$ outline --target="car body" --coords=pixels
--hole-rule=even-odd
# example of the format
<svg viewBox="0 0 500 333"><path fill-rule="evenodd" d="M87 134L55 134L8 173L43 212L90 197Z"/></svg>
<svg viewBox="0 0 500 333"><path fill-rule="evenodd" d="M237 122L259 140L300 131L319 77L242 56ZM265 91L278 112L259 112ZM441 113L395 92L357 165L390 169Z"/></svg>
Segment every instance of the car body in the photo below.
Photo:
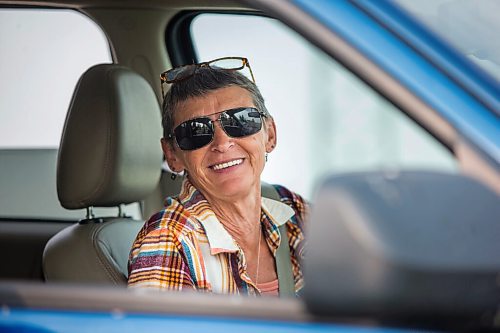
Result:
<svg viewBox="0 0 500 333"><path fill-rule="evenodd" d="M500 79L473 63L437 32L411 13L411 5L404 2L348 0L342 1L313 0L275 1L166 1L158 0L136 1L42 1L0 0L7 16L9 8L20 10L70 10L82 13L96 23L104 33L109 44L111 62L129 67L144 77L161 101L159 73L174 66L200 60L201 46L197 49L192 35L193 23L199 15L208 14L251 16L275 18L324 53L323 57L334 59L401 114L405 115L437 141L458 165L454 173L475 180L459 185L465 191L464 202L475 194L491 203L488 210L500 201ZM305 291L305 301L260 298L254 299L190 293L152 293L128 290L124 287L91 286L45 283L41 267L42 253L47 240L62 229L74 223L84 213L53 213L50 218L36 213L48 205L40 197L30 198L21 189L43 194L45 183L37 183L42 174L55 186L56 149L2 149L3 205L0 224L4 265L0 285L0 329L9 332L87 332L91 331L128 332L165 329L186 331L303 332L397 331L415 328L448 330L485 328L498 329L498 315L491 311L491 304L500 304L499 288L484 284L492 290L481 305L454 312L451 302L458 289L453 289L441 299L450 306L436 302L428 313L409 287L401 288L403 295L386 309L381 305L391 297L389 290L372 299L365 295L345 294L346 300L330 301L329 290L322 299L315 288ZM319 212L330 204L327 194L329 179L323 169L311 178L316 187L312 201L317 204L312 216L315 221L325 216ZM162 188L145 199L140 211L132 209L139 219L145 219L158 208L165 192ZM408 287L407 272L400 273L396 268L387 268L387 275L364 292L369 293L378 287L387 287L387 278L401 279ZM489 230L494 240L499 231L500 217L494 207L486 213L494 223L484 224L484 232ZM388 253L379 263L380 267L399 252L394 239L380 238ZM500 270L497 256L492 253L484 261L481 270L493 275ZM306 149L295 149L290 138L279 143L300 164L300 154L307 154ZM469 245L492 250L492 239L480 235L471 239ZM325 113L316 115L311 132L325 131L321 125L330 122ZM320 263L309 266L309 281L324 281L317 277ZM457 209L447 200L433 208L436 213ZM301 63L290 63L280 58L287 72L301 71ZM439 179L432 176L421 180L433 192ZM466 272L469 261L476 264L477 256L458 262ZM228 43L215 44L223 52L233 52ZM18 213L7 211L8 202L16 202ZM294 178L308 177L307 170L290 174ZM381 221L371 221L367 228L376 231ZM364 298L377 309L352 301ZM323 265L328 268L327 281L335 274L329 265ZM249 46L254 43L250 37L240 36ZM427 226L439 236L446 231ZM45 195L57 203L52 189ZM406 210L417 216L419 206L415 202L415 210ZM26 156L42 155L25 163ZM316 250L316 255L337 249ZM39 201L43 207L27 209ZM321 230L313 230L314 237L320 237ZM331 99L334 94L327 92L323 99ZM457 320L462 314L467 318L463 323ZM405 291L412 295L405 304ZM321 69L312 80L320 80ZM401 264L414 268L402 258ZM464 222L463 228L469 227L470 219ZM425 298L433 287L420 295ZM482 184L476 193L474 184ZM45 77L48 82L57 78Z"/></svg>

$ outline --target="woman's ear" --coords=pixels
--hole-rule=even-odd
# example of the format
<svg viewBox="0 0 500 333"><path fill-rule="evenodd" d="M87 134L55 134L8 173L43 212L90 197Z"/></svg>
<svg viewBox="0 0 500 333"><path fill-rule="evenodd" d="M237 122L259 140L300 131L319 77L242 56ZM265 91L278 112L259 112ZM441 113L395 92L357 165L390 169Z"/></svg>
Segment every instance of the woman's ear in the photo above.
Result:
<svg viewBox="0 0 500 333"><path fill-rule="evenodd" d="M165 138L161 138L161 144L164 155L168 165L170 169L174 172L178 173L182 172L185 168L184 169L184 165L181 160L177 155L177 154L179 150L177 149L173 146L173 142L170 140L166 140Z"/></svg>
<svg viewBox="0 0 500 333"><path fill-rule="evenodd" d="M266 152L269 153L273 151L276 146L277 142L277 133L275 124L274 119L271 117L264 122L266 128L267 139L266 144Z"/></svg>

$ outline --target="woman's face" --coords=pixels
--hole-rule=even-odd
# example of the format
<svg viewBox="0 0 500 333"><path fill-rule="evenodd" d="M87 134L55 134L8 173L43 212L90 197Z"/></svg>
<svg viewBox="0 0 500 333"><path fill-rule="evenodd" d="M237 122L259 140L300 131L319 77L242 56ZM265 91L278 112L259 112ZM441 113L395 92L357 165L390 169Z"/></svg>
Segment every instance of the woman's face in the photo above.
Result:
<svg viewBox="0 0 500 333"><path fill-rule="evenodd" d="M260 177L265 164L265 152L271 152L276 144L276 130L272 118L265 118L262 128L258 133L242 138L233 138L228 136L220 126L219 121L215 122L215 134L211 143L201 148L190 151L184 151L175 145L162 140L162 145L167 161L172 169L178 172L186 170L193 185L209 198L232 200L247 195L260 188ZM232 86L213 91L203 96L191 98L179 105L174 116L174 128L183 122L193 118L211 115L212 120L218 119L219 115L214 113L240 107L255 107L249 92L241 87Z"/></svg>

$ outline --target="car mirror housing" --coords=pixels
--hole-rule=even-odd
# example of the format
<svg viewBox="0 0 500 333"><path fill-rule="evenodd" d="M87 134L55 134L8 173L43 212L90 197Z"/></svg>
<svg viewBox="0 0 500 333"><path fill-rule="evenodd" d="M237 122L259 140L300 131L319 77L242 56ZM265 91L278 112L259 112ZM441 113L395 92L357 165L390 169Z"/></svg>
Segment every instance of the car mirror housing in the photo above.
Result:
<svg viewBox="0 0 500 333"><path fill-rule="evenodd" d="M304 296L307 306L313 313L321 316L374 318L384 323L425 326L437 328L446 327L493 327L500 300L500 287L498 280L500 268L500 198L496 193L473 179L462 175L423 171L381 171L349 174L327 178L316 192L315 205L312 212L307 253L305 260L305 283Z"/></svg>

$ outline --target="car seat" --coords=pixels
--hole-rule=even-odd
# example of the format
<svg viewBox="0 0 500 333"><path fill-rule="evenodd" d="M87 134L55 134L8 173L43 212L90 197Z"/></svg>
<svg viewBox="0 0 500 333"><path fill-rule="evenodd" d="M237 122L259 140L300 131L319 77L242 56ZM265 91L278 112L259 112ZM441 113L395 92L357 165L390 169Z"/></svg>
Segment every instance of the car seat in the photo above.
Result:
<svg viewBox="0 0 500 333"><path fill-rule="evenodd" d="M79 222L64 229L52 237L46 245L43 256L44 278L49 282L69 282L122 285L126 283L128 255L133 241L144 222L125 216L122 212L122 205L137 202L145 198L157 185L161 171L162 155L160 147L161 129L160 109L156 96L148 82L138 74L127 68L116 64L101 64L90 68L81 77L75 89L65 123L58 155L57 176L57 191L60 204L67 209L87 208L87 217ZM94 217L92 207L120 207L118 215L113 217Z"/></svg>

